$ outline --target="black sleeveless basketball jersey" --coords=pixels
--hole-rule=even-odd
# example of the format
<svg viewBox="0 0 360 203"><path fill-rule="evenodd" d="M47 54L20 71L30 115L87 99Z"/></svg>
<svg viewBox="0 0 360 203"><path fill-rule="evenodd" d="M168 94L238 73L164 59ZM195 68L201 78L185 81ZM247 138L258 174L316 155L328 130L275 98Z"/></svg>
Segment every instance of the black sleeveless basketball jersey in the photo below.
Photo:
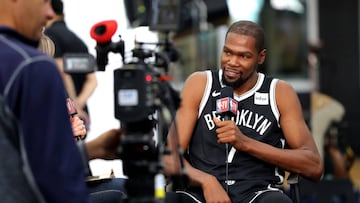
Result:
<svg viewBox="0 0 360 203"><path fill-rule="evenodd" d="M259 188L269 184L275 185L282 184L284 177L284 171L280 171L276 166L269 164L246 153L237 150L229 145L229 154L226 158L226 149L225 144L217 144L216 127L212 120L214 116L219 116L216 112L216 100L220 98L220 90L223 85L221 82L222 70L215 71L206 71L207 77L207 84L200 104L198 118L189 146L187 153L190 162L194 167L213 175L218 178L221 183L225 183L226 173L226 168L228 168L228 185L235 182L239 183L241 192L248 192L257 187ZM234 99L238 101L238 110L236 116L231 118L238 126L241 131L247 136L278 148L285 148L285 139L279 125L279 114L275 99L275 87L278 80L268 77L261 73L259 73L258 81L252 89L241 95L234 95ZM228 167L226 167L226 159L228 159ZM240 184L242 182L247 184Z"/></svg>

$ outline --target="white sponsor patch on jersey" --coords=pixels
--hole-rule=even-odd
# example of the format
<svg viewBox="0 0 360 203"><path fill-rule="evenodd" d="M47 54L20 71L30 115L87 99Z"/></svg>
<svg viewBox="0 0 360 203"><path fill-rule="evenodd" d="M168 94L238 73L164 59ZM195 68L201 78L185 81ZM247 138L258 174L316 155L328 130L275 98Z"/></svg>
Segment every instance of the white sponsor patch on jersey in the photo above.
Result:
<svg viewBox="0 0 360 203"><path fill-rule="evenodd" d="M268 93L263 93L255 92L254 99L254 104L259 105L268 105L269 103L269 97Z"/></svg>

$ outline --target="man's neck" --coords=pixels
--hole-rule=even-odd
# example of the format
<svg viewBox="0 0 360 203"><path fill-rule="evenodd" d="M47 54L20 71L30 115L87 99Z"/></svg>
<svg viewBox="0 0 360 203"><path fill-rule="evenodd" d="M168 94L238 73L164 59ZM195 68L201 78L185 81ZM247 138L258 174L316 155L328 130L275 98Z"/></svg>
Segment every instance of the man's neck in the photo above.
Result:
<svg viewBox="0 0 360 203"><path fill-rule="evenodd" d="M64 16L62 15L56 15L55 17L47 22L47 27L51 26L54 22L63 21L64 20Z"/></svg>

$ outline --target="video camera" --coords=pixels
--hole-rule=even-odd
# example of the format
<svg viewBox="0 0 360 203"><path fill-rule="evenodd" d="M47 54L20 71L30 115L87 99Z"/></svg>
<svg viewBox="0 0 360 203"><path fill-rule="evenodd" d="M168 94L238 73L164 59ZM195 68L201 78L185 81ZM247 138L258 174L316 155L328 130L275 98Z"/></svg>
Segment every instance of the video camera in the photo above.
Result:
<svg viewBox="0 0 360 203"><path fill-rule="evenodd" d="M124 43L121 38L119 42L112 42L111 39L117 27L116 22L111 20L98 23L93 26L91 30L91 37L96 40L97 44L95 49L97 54L96 63L98 67L98 71L104 71L108 61L107 57L108 53L112 52L121 54L124 63L122 67L114 70L114 97L115 117L120 121L121 127L125 132L122 136L121 146L119 146L119 157L123 163L123 173L129 177L125 184L127 196L126 202L164 202L165 194L165 178L163 172L162 157L165 153L165 146L167 131L173 119L180 100L178 93L169 83L169 78L167 74L170 63L176 61L180 55L166 37L164 42L152 43L164 49L159 51L146 49L143 46L150 43L136 42L136 46L132 51L132 57L129 63L125 58Z"/></svg>

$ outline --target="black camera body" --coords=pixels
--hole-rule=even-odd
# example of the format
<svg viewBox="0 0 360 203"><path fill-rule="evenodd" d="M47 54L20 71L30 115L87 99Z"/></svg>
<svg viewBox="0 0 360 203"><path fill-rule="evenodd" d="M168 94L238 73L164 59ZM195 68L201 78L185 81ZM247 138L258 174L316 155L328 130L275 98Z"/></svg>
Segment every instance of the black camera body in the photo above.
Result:
<svg viewBox="0 0 360 203"><path fill-rule="evenodd" d="M115 117L121 121L126 122L134 122L142 120L146 118L150 114L155 113L155 100L156 92L154 92L155 86L154 77L151 73L146 71L145 64L127 64L122 68L116 69L114 72L114 85L115 107Z"/></svg>
<svg viewBox="0 0 360 203"><path fill-rule="evenodd" d="M164 120L163 111L170 111L173 116L180 100L176 91L174 91L168 82L162 78L164 72L159 69L167 70L167 67L159 67L159 61L167 59L162 58L164 55L154 51L149 51L140 47L133 50L134 61L124 64L123 67L114 70L114 101L115 117L119 120L124 133L121 138L121 144L119 147L119 157L123 163L123 173L128 176L125 186L128 198L124 201L146 203L163 202L165 197L158 197L154 196L156 188L156 181L163 173L162 156L164 153L167 131L173 118ZM155 62L151 64L147 58L153 58ZM160 63L166 65L168 63Z"/></svg>
<svg viewBox="0 0 360 203"><path fill-rule="evenodd" d="M151 72L147 71L147 64L132 63L134 64L125 64L124 67L114 70L114 101L115 116L121 123L121 127L126 131L122 137L122 143L119 149L119 157L125 162L124 173L130 177L132 174L137 175L141 172L151 172L148 167L154 163L158 163L158 152L154 138L155 135L153 130L156 126L158 124L154 114L155 114L157 108L156 87L157 84L156 79ZM126 163L130 163L128 168Z"/></svg>
<svg viewBox="0 0 360 203"><path fill-rule="evenodd" d="M124 175L128 176L125 186L127 197L123 202L138 203L160 203L165 201L165 190L162 160L165 150L167 131L174 117L177 108L180 102L180 97L177 91L169 84L166 76L170 63L177 61L180 55L177 50L168 39L168 32L166 34L164 42L154 43L136 43L137 47L132 50L132 58L131 62L126 62L124 44L122 40L118 42L112 42L111 38L115 31L116 25L116 21L105 21L94 25L91 32L92 36L97 42L96 50L97 54L96 62L99 71L104 71L108 61L107 56L109 52L120 53L123 60L123 67L114 70L114 102L115 118L119 120L124 133L121 137L121 143L118 149L119 158L122 160ZM149 50L144 49L142 45L147 44L157 45L155 46L164 48L161 51ZM158 192L154 192L162 189L162 186L164 191Z"/></svg>

